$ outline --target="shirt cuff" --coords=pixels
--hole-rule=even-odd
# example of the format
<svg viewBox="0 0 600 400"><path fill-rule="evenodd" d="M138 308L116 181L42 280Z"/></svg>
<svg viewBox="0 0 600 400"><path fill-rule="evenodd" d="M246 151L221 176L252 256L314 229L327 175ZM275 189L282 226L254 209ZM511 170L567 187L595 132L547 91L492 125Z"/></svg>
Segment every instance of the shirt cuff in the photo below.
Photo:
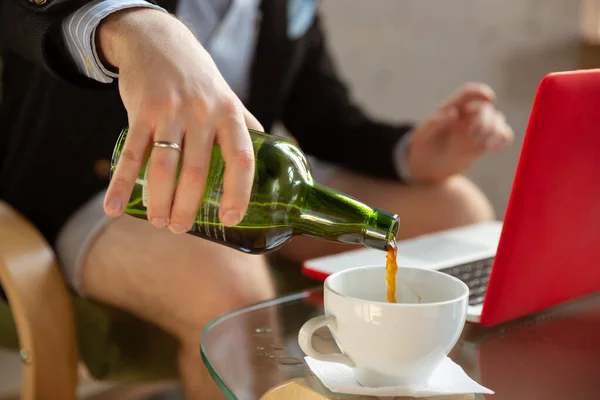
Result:
<svg viewBox="0 0 600 400"><path fill-rule="evenodd" d="M68 50L80 73L102 83L111 83L113 79L118 77L118 74L110 71L103 65L98 56L95 41L95 37L96 29L102 19L114 12L123 9L137 7L154 8L167 12L162 8L143 0L94 0L80 8L65 18L62 23L62 32L64 41Z"/></svg>
<svg viewBox="0 0 600 400"><path fill-rule="evenodd" d="M409 131L397 142L393 150L394 161L396 172L400 179L405 183L409 184L413 182L413 178L410 169L408 165L408 157L407 157L409 145L413 135L413 131Z"/></svg>

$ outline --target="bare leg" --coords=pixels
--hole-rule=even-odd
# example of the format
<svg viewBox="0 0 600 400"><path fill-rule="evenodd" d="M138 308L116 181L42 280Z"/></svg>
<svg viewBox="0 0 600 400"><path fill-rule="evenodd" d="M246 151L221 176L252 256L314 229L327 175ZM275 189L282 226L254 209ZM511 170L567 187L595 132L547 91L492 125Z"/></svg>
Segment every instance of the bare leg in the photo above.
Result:
<svg viewBox="0 0 600 400"><path fill-rule="evenodd" d="M91 298L128 311L161 327L178 338L181 344L181 350L179 355L182 383L189 399L222 399L222 395L205 369L199 353L199 342L202 330L207 323L225 312L274 297L274 293L264 258L245 254L189 235L175 235L166 230L158 230L145 221L124 217L111 222L106 229L96 240L87 256L83 270L82 283L84 292Z"/></svg>
<svg viewBox="0 0 600 400"><path fill-rule="evenodd" d="M403 239L426 233L494 219L494 213L489 202L482 192L470 181L466 177L456 176L436 185L415 185L408 186L363 176L348 171L338 170L325 184L354 197L372 207L396 213L400 216L400 228L398 238ZM349 245L332 243L308 238L300 237L294 239L282 249L281 254L290 259L299 262L311 258L347 251L353 248Z"/></svg>

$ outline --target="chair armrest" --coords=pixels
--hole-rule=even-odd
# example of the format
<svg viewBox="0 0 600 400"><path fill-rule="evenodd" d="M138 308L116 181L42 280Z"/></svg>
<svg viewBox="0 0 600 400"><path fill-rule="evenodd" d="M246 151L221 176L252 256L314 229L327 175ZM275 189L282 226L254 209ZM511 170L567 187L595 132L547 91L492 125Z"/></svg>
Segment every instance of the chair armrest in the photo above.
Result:
<svg viewBox="0 0 600 400"><path fill-rule="evenodd" d="M76 398L78 357L73 308L70 295L58 266L52 249L33 225L4 202L0 201L0 281L8 299L17 329L24 367L22 399L52 398L70 400Z"/></svg>

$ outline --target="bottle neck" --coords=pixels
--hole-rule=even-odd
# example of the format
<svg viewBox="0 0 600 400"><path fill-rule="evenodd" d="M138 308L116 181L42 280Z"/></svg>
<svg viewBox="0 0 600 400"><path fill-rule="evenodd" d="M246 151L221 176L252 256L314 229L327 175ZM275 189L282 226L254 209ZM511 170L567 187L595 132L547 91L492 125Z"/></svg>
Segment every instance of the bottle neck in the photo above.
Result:
<svg viewBox="0 0 600 400"><path fill-rule="evenodd" d="M399 216L381 210L373 209L353 198L318 183L315 183L307 188L298 218L294 221L295 233L344 243L361 244L368 247L386 251L389 247L391 242L395 240L399 226Z"/></svg>

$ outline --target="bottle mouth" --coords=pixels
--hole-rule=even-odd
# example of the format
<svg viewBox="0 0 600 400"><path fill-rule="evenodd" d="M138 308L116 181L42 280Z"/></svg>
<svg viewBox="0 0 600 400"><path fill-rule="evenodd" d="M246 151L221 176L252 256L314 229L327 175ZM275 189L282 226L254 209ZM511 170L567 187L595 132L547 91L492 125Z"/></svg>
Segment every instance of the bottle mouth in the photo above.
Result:
<svg viewBox="0 0 600 400"><path fill-rule="evenodd" d="M368 225L364 233L365 240L364 244L368 247L381 250L386 251L395 243L399 228L400 222L399 216L379 209L375 209L372 216L372 223Z"/></svg>
<svg viewBox="0 0 600 400"><path fill-rule="evenodd" d="M393 218L394 221L388 232L386 249L387 251L392 244L395 246L400 224L400 219L398 215L394 214L392 218Z"/></svg>

